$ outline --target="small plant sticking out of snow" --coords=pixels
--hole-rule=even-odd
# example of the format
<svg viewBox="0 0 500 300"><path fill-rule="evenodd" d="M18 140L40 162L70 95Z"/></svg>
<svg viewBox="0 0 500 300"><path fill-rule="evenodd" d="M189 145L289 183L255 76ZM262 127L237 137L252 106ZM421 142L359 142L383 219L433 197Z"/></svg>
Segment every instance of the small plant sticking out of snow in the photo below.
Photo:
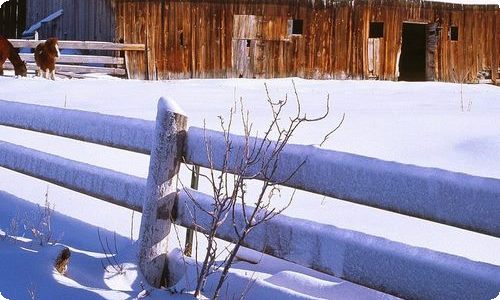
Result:
<svg viewBox="0 0 500 300"><path fill-rule="evenodd" d="M284 206L278 206L272 201L280 192L280 186L290 180L304 164L308 158L296 163L294 170L289 174L284 174L279 181L273 180L279 173L281 154L293 135L300 126L321 121L327 117L330 109L328 96L324 114L316 117L309 117L302 110L300 99L293 81L295 110L291 117L284 116L284 112L290 105L288 96L281 100L276 101L271 98L267 85L265 85L267 100L271 113L271 118L270 122L262 134L255 133L249 115L249 111L244 108L244 104L242 99L231 108L228 120L219 117L225 148L222 152L221 157L215 157L215 152L212 148L212 143L205 132L205 149L210 167L206 174L200 174L200 178L209 184L214 202L211 208L207 209L198 205L193 195L183 186L185 192L201 212L209 217L209 225L195 224L204 234L207 239L207 249L200 267L197 271L197 281L194 296L199 299L204 297L203 292L209 276L220 271L220 275L213 293L210 297L214 300L218 298L226 280L230 268L235 261L239 249L244 244L247 237L256 227L270 220L288 208L293 199L293 193ZM234 245L230 245L225 249L229 255L221 260L216 236L224 224L231 226L237 237ZM235 115L240 115L244 133L242 145L233 141L234 137L231 132ZM248 194L247 181L257 178L261 179L256 196ZM344 118L331 132L324 135L322 144L339 128ZM237 211L241 209L243 213L242 220L236 220ZM222 161L221 171L216 171L213 166Z"/></svg>
<svg viewBox="0 0 500 300"><path fill-rule="evenodd" d="M464 94L464 84L467 80L468 76L470 73L470 71L463 72L463 74L457 74L454 68L453 67L452 73L454 82L460 84L460 107L462 112L470 112L472 107L472 101L469 97L469 99L465 99Z"/></svg>
<svg viewBox="0 0 500 300"><path fill-rule="evenodd" d="M32 237L32 241L41 246L45 246L56 242L53 236L52 223L52 217L54 210L54 205L51 205L49 198L49 191L48 186L45 195L45 201L43 206L37 205L36 209L23 213L22 215L17 211L15 217L10 220L8 229L1 238L5 240L8 237L15 241L21 236L27 238L26 233Z"/></svg>
<svg viewBox="0 0 500 300"><path fill-rule="evenodd" d="M29 231L33 235L33 240L37 242L40 246L44 246L54 242L53 238L53 234L51 221L54 210L54 206L49 201L49 189L47 185L45 196L45 202L43 207L37 204L37 209L32 215L32 216L27 218L25 225L25 230Z"/></svg>
<svg viewBox="0 0 500 300"><path fill-rule="evenodd" d="M463 83L461 83L460 86L460 99L461 111L464 112L470 112L472 107L472 101L469 97L469 99L464 99L463 92Z"/></svg>
<svg viewBox="0 0 500 300"><path fill-rule="evenodd" d="M98 228L98 236L101 248L106 258L101 260L101 264L103 268L106 272L120 274L125 274L123 263L119 263L117 259L118 252L117 248L116 239L116 232L114 232L113 237L113 248L111 248L110 243L107 237L105 238L104 243L99 230Z"/></svg>
<svg viewBox="0 0 500 300"><path fill-rule="evenodd" d="M33 300L37 299L36 294L37 296L36 292L37 292L35 284L32 282L30 282L30 286L27 289L28 294L30 298L29 299ZM2 299L1 297L0 299Z"/></svg>
<svg viewBox="0 0 500 300"><path fill-rule="evenodd" d="M9 227L6 232L5 231L1 237L2 240L5 240L10 237L13 237L14 240L16 240L15 238L18 234L21 227L20 219L19 215L19 211L16 211L16 216L10 220L9 225Z"/></svg>

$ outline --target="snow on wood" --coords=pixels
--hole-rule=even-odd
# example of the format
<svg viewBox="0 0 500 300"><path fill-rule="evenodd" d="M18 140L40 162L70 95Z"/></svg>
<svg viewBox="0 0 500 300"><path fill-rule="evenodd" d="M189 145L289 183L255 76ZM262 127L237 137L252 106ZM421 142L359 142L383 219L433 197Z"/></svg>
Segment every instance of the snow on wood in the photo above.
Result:
<svg viewBox="0 0 500 300"><path fill-rule="evenodd" d="M99 144L146 154L149 154L151 147L154 126L154 122L143 120L123 117L106 115L97 113L21 103L0 100L0 125L8 126L35 131L56 135Z"/></svg>
<svg viewBox="0 0 500 300"><path fill-rule="evenodd" d="M393 300L400 299L371 290L367 292L368 288L362 288L349 282L335 283L327 282L333 285L337 285L337 289L323 290L317 290L319 279L314 278L316 282L310 282L309 290L300 290L298 291L294 288L301 283L290 281L286 282L280 281L273 276L265 279L255 278L251 279L251 286L249 286L249 276L230 271L227 280L222 289L223 299L234 299L243 294L245 299L275 299L298 300L339 299L376 300ZM196 285L197 271L200 267L198 262L192 258L184 256L182 251L176 247L169 254L169 269L176 280L177 284L170 289L175 290L184 290L188 287ZM211 294L215 288L218 278L223 270L215 270L212 275L208 277L204 294L206 296ZM355 289L359 292L351 297L345 294L347 284L351 289ZM292 288L286 286L291 282L299 283ZM301 279L309 276L300 274ZM343 292L340 292L339 286L342 285Z"/></svg>
<svg viewBox="0 0 500 300"><path fill-rule="evenodd" d="M177 197L176 181L182 156L187 125L187 118L179 107L174 101L161 98L158 102L155 128L150 160L141 224L139 239L139 265L148 283L155 287L164 285L166 257L168 242L168 236L170 231L173 207Z"/></svg>
<svg viewBox="0 0 500 300"><path fill-rule="evenodd" d="M246 239L245 246L271 255L381 291L405 298L442 299L490 299L495 296L500 286L500 267L426 249L407 245L353 231L309 221L279 215L255 228ZM188 190L180 193L178 202L176 223L188 227L202 231L209 226L211 219L205 211L211 211L213 202L211 197L193 190ZM218 232L218 237L230 241L237 240L232 218L229 216ZM243 215L241 206L237 206L235 217L237 226L242 226Z"/></svg>
<svg viewBox="0 0 500 300"><path fill-rule="evenodd" d="M23 37L30 37L34 36L36 31L40 29L43 25L52 21L63 15L63 9L59 9L61 10L56 11L38 22L34 24L28 29L23 32Z"/></svg>
<svg viewBox="0 0 500 300"><path fill-rule="evenodd" d="M141 211L146 183L145 179L67 159L61 157L5 142L0 141L0 166L34 177L44 180L69 189L101 199L108 202L132 209L137 211Z"/></svg>
<svg viewBox="0 0 500 300"><path fill-rule="evenodd" d="M170 98L161 97L159 100L158 105L158 111L162 110L185 116L187 116L183 109L179 106L177 102Z"/></svg>
<svg viewBox="0 0 500 300"><path fill-rule="evenodd" d="M275 182L284 182L284 185L332 197L433 221L499 237L500 231L500 180L496 179L480 177L433 168L427 168L387 161L340 152L322 149L314 146L294 145L287 145L279 157L277 171L270 179ZM214 168L220 170L226 145L220 132L191 127L188 134L186 157L188 163L209 167L206 145L211 149ZM232 157L228 167L234 171L239 164L237 157L242 151L244 140L242 136L231 135ZM294 174L301 162L306 163ZM264 174L258 174L259 179Z"/></svg>

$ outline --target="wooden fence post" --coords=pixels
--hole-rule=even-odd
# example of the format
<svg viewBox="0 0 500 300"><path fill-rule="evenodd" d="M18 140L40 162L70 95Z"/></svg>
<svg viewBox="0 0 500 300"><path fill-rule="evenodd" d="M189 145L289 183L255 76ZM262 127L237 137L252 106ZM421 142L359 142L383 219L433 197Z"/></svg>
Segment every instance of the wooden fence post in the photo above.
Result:
<svg viewBox="0 0 500 300"><path fill-rule="evenodd" d="M144 200L139 238L139 264L142 272L149 284L155 287L166 285L167 272L166 267L168 235L171 227L171 213L177 194L176 181L183 149L187 126L187 117L174 101L159 98L154 140L152 146L146 192Z"/></svg>
<svg viewBox="0 0 500 300"><path fill-rule="evenodd" d="M191 257L193 245L194 231L193 229L187 228L186 233L184 255ZM193 165L192 168L191 185L190 187L195 190L198 190L199 182L200 170L200 166L196 165Z"/></svg>

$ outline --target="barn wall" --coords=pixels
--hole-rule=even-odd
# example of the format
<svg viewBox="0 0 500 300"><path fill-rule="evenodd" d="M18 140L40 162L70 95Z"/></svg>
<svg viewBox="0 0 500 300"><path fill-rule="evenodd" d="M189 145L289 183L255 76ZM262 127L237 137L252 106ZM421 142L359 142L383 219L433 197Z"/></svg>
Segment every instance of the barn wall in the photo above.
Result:
<svg viewBox="0 0 500 300"><path fill-rule="evenodd" d="M499 35L498 6L468 6L428 2L395 0L342 1L338 2L309 0L287 1L251 1L247 0L223 1L207 1L116 0L116 38L132 43L146 43L148 50L147 56L130 53L128 59L134 77L156 79L182 78L245 77L265 78L298 76L306 78L372 78L397 80L398 51L400 52L403 22L435 23L439 33L436 37L436 50L431 58L432 79L443 81L475 81L478 72L484 69L495 70L498 66L499 46L494 37ZM384 36L370 45L368 37L369 27L372 21L384 22ZM293 19L303 20L303 35L288 35L288 22ZM451 25L459 27L459 41L450 41L448 34ZM371 71L370 59L376 59L376 71Z"/></svg>
<svg viewBox="0 0 500 300"><path fill-rule="evenodd" d="M26 1L24 0L9 0L1 5L0 10L0 35L9 38L20 38L25 27Z"/></svg>
<svg viewBox="0 0 500 300"><path fill-rule="evenodd" d="M264 3L255 1L126 1L116 0L117 38L122 38L127 42L135 42L146 43L149 50L147 58L130 55L130 61L136 63L132 69L137 70L137 78L147 77L151 79L186 78L238 77L242 74L232 67L245 58L239 56L237 49L244 52L248 41L248 62L251 66L250 71L245 77L282 77L295 76L321 78L333 78L346 77L351 71L351 66L345 58L351 55L352 44L343 42L342 36L351 31L351 3L347 1L335 6L323 7L323 1L318 1L321 9L313 9L314 4L308 0L294 1L268 1ZM288 19L301 19L304 23L303 35L291 36L287 35ZM259 17L254 23L247 23L247 28L235 28L235 16ZM141 30L127 31L129 24L135 24Z"/></svg>
<svg viewBox="0 0 500 300"><path fill-rule="evenodd" d="M488 69L493 71L498 69L498 53L495 48L499 40L495 38L495 29L498 10L492 7L482 6L467 6L460 9L455 9L449 4L446 9L440 12L440 17L442 29L439 51L439 68L437 72L438 79L443 81L462 82L473 82L477 77L478 72L482 70ZM451 26L458 26L459 30L459 41L451 41L448 34ZM491 73L495 76L495 71Z"/></svg>
<svg viewBox="0 0 500 300"><path fill-rule="evenodd" d="M64 15L53 23L44 26L40 32L40 39L55 35L62 39L116 41L122 40L128 43L146 43L148 53L127 53L128 68L132 78L166 79L173 78L208 78L247 77L264 78L297 76L307 78L374 78L397 81L403 22L435 24L439 34L434 37L436 49L428 59L432 73L431 80L476 82L478 71L490 70L492 77L496 79L500 53L500 18L498 6L486 6L458 5L407 0L346 0L342 1L320 0L231 0L139 0L27 0L27 27L59 9L64 8ZM368 39L370 22L384 22L384 36L378 39ZM289 35L289 20L303 20L303 33L299 35ZM448 35L451 26L459 26L459 41L450 41Z"/></svg>
<svg viewBox="0 0 500 300"><path fill-rule="evenodd" d="M71 40L114 41L115 36L114 27L115 14L112 4L112 0L26 0L27 11L26 24L28 28L32 25L60 9L64 10L63 15L57 19L41 27L39 34L40 39L56 36L60 39Z"/></svg>

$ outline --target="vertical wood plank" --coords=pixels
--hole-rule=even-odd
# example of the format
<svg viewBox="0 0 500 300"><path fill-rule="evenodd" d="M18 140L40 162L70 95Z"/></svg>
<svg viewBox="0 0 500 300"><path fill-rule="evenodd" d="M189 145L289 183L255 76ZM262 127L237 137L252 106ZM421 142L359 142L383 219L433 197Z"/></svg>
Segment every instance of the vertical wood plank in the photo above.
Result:
<svg viewBox="0 0 500 300"><path fill-rule="evenodd" d="M143 204L142 217L139 239L139 265L148 283L155 287L165 286L169 283L164 281L169 277L166 273L168 235L170 231L173 205L177 196L176 180L179 169L187 127L187 117L175 102L161 98L158 103L158 107L154 139L151 152L145 199Z"/></svg>

